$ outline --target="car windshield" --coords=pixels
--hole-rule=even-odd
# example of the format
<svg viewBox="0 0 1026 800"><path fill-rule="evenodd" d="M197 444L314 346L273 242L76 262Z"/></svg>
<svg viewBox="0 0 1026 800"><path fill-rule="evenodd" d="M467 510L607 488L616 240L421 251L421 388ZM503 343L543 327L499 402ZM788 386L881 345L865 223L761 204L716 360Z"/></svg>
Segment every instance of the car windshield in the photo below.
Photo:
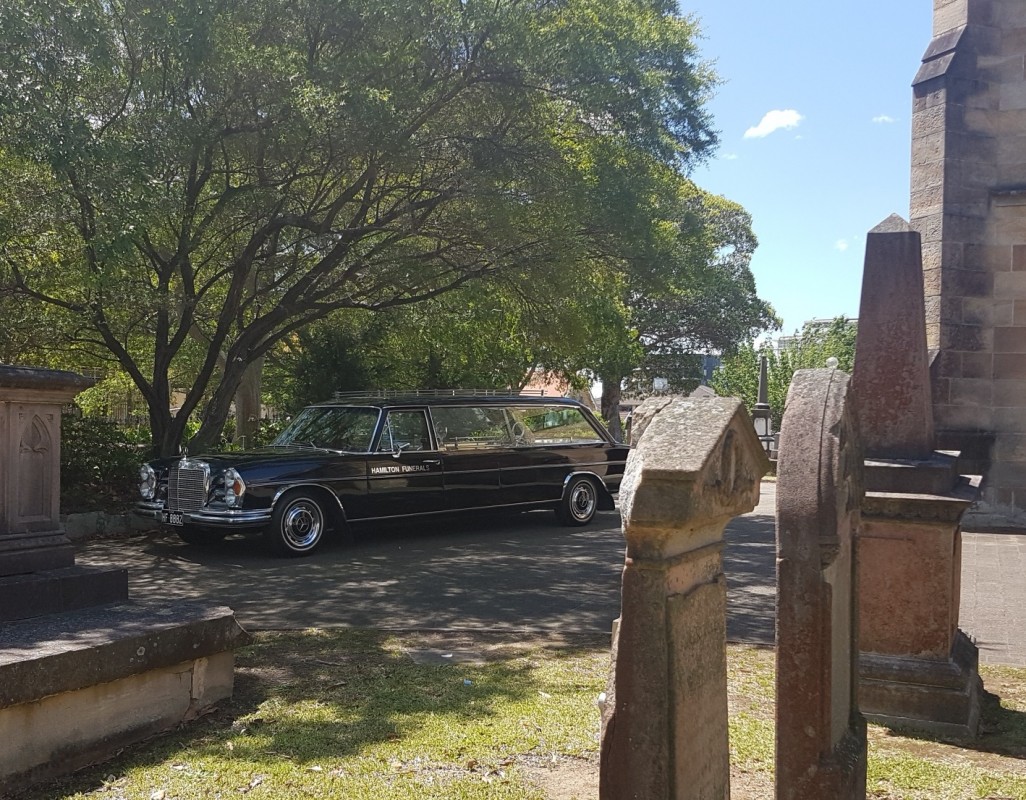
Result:
<svg viewBox="0 0 1026 800"><path fill-rule="evenodd" d="M304 409L297 417L273 442L273 446L308 446L354 452L368 452L380 411L376 408L319 406Z"/></svg>

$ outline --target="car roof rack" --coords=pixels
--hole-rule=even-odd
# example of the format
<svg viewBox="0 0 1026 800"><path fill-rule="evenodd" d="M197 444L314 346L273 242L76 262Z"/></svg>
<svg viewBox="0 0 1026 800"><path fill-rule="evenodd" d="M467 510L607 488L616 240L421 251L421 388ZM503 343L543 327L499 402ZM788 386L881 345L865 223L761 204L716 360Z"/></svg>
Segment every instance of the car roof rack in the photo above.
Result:
<svg viewBox="0 0 1026 800"><path fill-rule="evenodd" d="M542 397L547 396L545 389L502 390L488 389L426 389L406 390L379 389L359 391L337 391L333 393L333 400L358 399L367 399L371 398L384 399L415 397L505 397L509 396Z"/></svg>

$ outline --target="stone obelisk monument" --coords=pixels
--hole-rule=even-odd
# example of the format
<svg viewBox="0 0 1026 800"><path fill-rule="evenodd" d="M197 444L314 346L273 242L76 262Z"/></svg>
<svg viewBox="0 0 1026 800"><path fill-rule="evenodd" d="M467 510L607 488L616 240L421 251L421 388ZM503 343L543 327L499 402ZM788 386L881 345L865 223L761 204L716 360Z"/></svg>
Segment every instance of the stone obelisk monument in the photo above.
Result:
<svg viewBox="0 0 1026 800"><path fill-rule="evenodd" d="M865 494L858 545L860 680L860 706L867 719L893 726L918 728L949 735L976 735L979 719L981 686L977 667L978 649L958 627L961 562L961 517L976 497L979 479L960 475L958 453L936 451L926 337L919 234L898 216L891 216L868 234L852 385L865 456Z"/></svg>

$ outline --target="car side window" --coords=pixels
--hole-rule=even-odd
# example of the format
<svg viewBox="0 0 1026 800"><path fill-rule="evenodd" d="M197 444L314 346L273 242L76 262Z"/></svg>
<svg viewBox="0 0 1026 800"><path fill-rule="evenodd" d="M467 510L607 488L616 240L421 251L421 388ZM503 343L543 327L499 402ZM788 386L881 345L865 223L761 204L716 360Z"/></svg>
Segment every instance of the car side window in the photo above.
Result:
<svg viewBox="0 0 1026 800"><path fill-rule="evenodd" d="M518 445L557 445L602 443L603 439L580 410L570 406L546 406L542 407L521 407L510 409L515 440Z"/></svg>
<svg viewBox="0 0 1026 800"><path fill-rule="evenodd" d="M431 450L431 443L426 413L421 410L413 411L389 411L379 441L377 450L381 452L416 451Z"/></svg>
<svg viewBox="0 0 1026 800"><path fill-rule="evenodd" d="M432 415L437 439L441 448L447 450L465 450L509 447L512 442L511 432L502 408L468 406L466 407L432 407Z"/></svg>

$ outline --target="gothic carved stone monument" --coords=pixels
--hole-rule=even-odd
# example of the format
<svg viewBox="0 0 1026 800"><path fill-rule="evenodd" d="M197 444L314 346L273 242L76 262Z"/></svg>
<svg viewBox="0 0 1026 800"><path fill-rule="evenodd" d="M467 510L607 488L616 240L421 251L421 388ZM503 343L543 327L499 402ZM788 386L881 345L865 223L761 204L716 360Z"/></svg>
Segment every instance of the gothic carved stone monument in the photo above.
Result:
<svg viewBox="0 0 1026 800"><path fill-rule="evenodd" d="M61 407L92 382L68 372L0 366L0 743L0 797L21 787L103 759L127 744L182 723L233 692L233 648L246 638L230 609L183 602L171 607L128 601L127 571L120 568L90 568L75 566L74 552L59 522Z"/></svg>
<svg viewBox="0 0 1026 800"><path fill-rule="evenodd" d="M983 500L973 512L974 525L1026 527L1026 157L1022 154L1026 128L1026 4L1019 0L934 0L933 36L913 85L911 226L922 234L927 340L932 355L932 397L939 448L962 451L966 471L985 474Z"/></svg>
<svg viewBox="0 0 1026 800"><path fill-rule="evenodd" d="M622 581L622 615L614 629L612 668L603 717L600 777L601 800L683 800L687 798L725 798L729 796L726 665L726 594L722 560L723 530L731 518L756 507L761 479L769 465L751 421L740 402L730 397L646 401L636 413L638 441L630 456L619 495L627 549Z"/></svg>
<svg viewBox="0 0 1026 800"><path fill-rule="evenodd" d="M0 366L0 622L128 599L127 574L124 569L94 569L75 566L74 551L59 521L59 468L61 408L94 381L70 372Z"/></svg>
<svg viewBox="0 0 1026 800"><path fill-rule="evenodd" d="M861 447L849 393L849 376L833 368L796 371L789 389L780 437L777 471L777 615L776 800L864 800L866 791L867 746L866 725L858 706L858 605L855 550L863 489Z"/></svg>
<svg viewBox="0 0 1026 800"><path fill-rule="evenodd" d="M860 629L860 707L868 719L890 725L915 727L945 734L975 735L978 727L980 694L977 649L958 628L961 562L961 517L977 495L978 479L959 475L958 453L935 451L924 316L919 234L894 215L868 234L853 379L855 403L865 454L865 495L858 546Z"/></svg>

